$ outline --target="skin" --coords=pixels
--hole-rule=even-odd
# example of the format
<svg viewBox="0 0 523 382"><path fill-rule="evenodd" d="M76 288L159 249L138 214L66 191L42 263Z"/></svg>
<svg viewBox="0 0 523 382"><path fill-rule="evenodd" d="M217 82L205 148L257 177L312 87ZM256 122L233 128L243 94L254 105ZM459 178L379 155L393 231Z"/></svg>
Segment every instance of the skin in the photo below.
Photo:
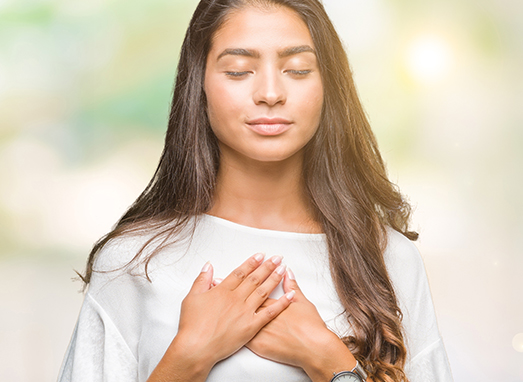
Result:
<svg viewBox="0 0 523 382"><path fill-rule="evenodd" d="M281 8L247 8L234 12L229 19L215 35L207 60L205 83L205 90L208 102L208 113L212 129L218 138L221 155L214 206L209 213L245 225L261 228L299 232L322 232L311 215L301 175L303 159L303 148L315 133L319 124L323 102L323 86L315 54L309 51L290 55L292 49L313 50L314 45L306 26L295 12ZM260 117L284 118L292 123L290 128L282 134L271 136L259 135L250 128L247 122ZM238 51L242 49L253 54L227 54L228 51Z"/></svg>
<svg viewBox="0 0 523 382"><path fill-rule="evenodd" d="M213 275L212 265L206 264L182 303L179 330L162 359L147 381L204 381L212 368L216 363L232 354L253 338L259 330L288 306L295 293L286 294L268 308L256 313L272 291L282 280L285 269L281 264L281 257L274 257L263 263L263 255L255 255L250 258L228 276L216 287L212 287Z"/></svg>
<svg viewBox="0 0 523 382"><path fill-rule="evenodd" d="M240 224L261 228L294 232L318 233L322 230L313 217L305 196L302 176L303 148L318 129L323 101L323 87L310 34L305 24L295 12L284 7L259 8L247 7L234 12L216 33L207 60L205 84L211 126L218 139L221 152L214 207L208 213ZM327 328L314 306L302 293L291 271L286 270L279 257L265 261L254 255L224 279L215 279L211 264L206 264L182 304L179 331L148 381L204 381L215 364L245 346L261 357L302 368L314 382L329 382L335 372L352 369L357 361L338 337ZM266 135L279 126L261 126L262 132L248 123L261 117L283 118L288 122L281 133ZM266 298L281 281L286 294L277 300Z"/></svg>

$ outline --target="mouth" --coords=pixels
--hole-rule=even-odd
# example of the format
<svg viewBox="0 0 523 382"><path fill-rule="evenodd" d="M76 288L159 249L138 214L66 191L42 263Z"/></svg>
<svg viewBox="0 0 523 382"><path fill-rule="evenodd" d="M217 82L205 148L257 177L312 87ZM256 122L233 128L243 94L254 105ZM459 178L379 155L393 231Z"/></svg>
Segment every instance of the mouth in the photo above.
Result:
<svg viewBox="0 0 523 382"><path fill-rule="evenodd" d="M282 118L258 118L251 120L247 121L247 125L251 130L260 135L267 136L274 136L279 135L285 132L292 126L293 122L289 120Z"/></svg>

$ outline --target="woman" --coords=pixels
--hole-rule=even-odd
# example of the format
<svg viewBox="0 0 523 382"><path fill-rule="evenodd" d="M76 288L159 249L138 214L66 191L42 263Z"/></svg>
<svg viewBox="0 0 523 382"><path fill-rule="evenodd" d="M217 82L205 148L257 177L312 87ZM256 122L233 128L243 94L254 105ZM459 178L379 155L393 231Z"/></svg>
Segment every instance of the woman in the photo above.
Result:
<svg viewBox="0 0 523 382"><path fill-rule="evenodd" d="M342 44L318 0L202 0L194 13L182 48L164 151L152 181L111 232L97 243L90 254L84 281L90 285L59 380L220 381L448 381L452 378L437 326L422 262L415 247L404 236L414 240L418 235L408 230L409 206L388 179L372 133L358 99Z"/></svg>

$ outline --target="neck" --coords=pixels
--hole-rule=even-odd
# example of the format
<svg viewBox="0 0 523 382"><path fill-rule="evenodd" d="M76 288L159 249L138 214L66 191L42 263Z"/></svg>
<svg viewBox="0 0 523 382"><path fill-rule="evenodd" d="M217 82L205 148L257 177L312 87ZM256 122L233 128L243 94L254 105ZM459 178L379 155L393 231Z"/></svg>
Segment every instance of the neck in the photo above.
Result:
<svg viewBox="0 0 523 382"><path fill-rule="evenodd" d="M237 160L229 155L224 155L222 151L213 205L208 214L232 221L236 223L257 228L292 232L315 233L323 232L313 217L306 194L302 175L303 155L299 153L287 159L277 162L261 162L253 160Z"/></svg>

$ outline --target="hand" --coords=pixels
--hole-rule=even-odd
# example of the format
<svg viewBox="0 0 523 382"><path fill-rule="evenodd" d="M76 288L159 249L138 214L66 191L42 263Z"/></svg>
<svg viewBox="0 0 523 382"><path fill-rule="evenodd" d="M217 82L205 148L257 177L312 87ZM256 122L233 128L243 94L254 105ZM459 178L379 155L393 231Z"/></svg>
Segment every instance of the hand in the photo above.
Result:
<svg viewBox="0 0 523 382"><path fill-rule="evenodd" d="M295 292L287 293L268 307L257 313L258 310L273 290L280 282L285 272L285 266L281 265L281 257L274 257L263 263L263 255L259 254L250 258L217 285L213 285L213 269L210 263L206 264L182 303L178 333L152 376L154 380L159 380L163 377L178 381L199 379L204 380L214 364L234 353L247 343L259 330L288 307Z"/></svg>
<svg viewBox="0 0 523 382"><path fill-rule="evenodd" d="M350 369L356 365L356 360L338 336L328 329L314 305L304 296L297 283L293 274L289 268L285 276L283 285L285 293L295 292L291 305L277 317L262 328L246 346L259 356L275 361L303 368L310 378L316 381L330 380L332 373ZM271 307L276 300L268 299L261 307L260 312Z"/></svg>

